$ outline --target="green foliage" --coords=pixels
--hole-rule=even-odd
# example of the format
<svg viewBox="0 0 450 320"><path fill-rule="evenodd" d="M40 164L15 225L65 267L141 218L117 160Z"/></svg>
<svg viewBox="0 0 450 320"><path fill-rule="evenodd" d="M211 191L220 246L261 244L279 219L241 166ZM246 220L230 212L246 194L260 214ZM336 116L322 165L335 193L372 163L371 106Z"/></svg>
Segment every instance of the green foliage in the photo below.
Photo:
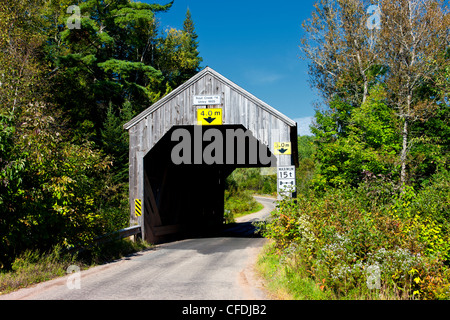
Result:
<svg viewBox="0 0 450 320"><path fill-rule="evenodd" d="M12 264L11 272L5 273L0 273L0 293L7 293L11 291L26 287L39 282L47 281L56 277L65 275L67 269L70 265L75 263L76 256L63 253L62 247L56 246L51 251L45 252L26 250L17 257Z"/></svg>
<svg viewBox="0 0 450 320"><path fill-rule="evenodd" d="M225 202L225 222L230 223L234 222L234 218L246 214L256 212L263 207L251 196L256 193L271 194L276 193L276 175L267 176L265 175L261 175L261 170L258 168L238 168L226 179Z"/></svg>
<svg viewBox="0 0 450 320"><path fill-rule="evenodd" d="M68 17L65 11L69 4L64 0L50 2L42 11L45 18L47 40L44 47L46 54L46 62L52 71L51 84L55 90L51 97L65 112L74 128L86 120L92 121L98 135L106 116L109 103L118 106L128 101L132 101L133 113L139 113L171 90L184 82L187 73L191 74L198 71L200 58L197 49L187 46L189 36L183 31L174 30L177 45L173 45L169 35L159 35L157 19L156 15L161 12L166 12L171 8L173 1L165 5L151 4L123 0L107 3L90 0L80 2L81 16L81 29L70 29L63 27ZM174 70L181 70L179 76L175 78L171 75ZM192 34L195 34L192 23ZM197 62L192 61L194 55Z"/></svg>
<svg viewBox="0 0 450 320"><path fill-rule="evenodd" d="M236 217L254 212L261 208L258 202L254 199L250 190L231 191L227 190L225 191L224 218L226 224L235 222Z"/></svg>
<svg viewBox="0 0 450 320"><path fill-rule="evenodd" d="M313 177L316 171L316 165L314 159L316 151L316 147L314 143L314 136L299 136L298 139L299 168L297 168L296 173L297 193L305 195L309 193Z"/></svg>
<svg viewBox="0 0 450 320"><path fill-rule="evenodd" d="M198 47L198 36L195 31L195 27L192 18L190 10L188 8L182 30L177 30L173 28L166 30L166 37L159 39L157 48L158 56L162 57L156 61L158 68L164 73L166 81L166 86L173 88L189 79L197 73L200 69L200 63L204 60L199 56Z"/></svg>
<svg viewBox="0 0 450 320"><path fill-rule="evenodd" d="M392 32L393 28L383 28L378 42L368 47L364 13L365 8L362 2L319 1L311 18L304 22L305 36L302 40L301 50L309 60L311 83L323 97L324 106L317 109L313 128L314 150L306 148L311 141L303 137L299 139L300 167L297 171L298 198L282 200L267 225L261 225L262 233L273 240L273 250L268 257L278 265L273 276L283 282L282 286L294 295L303 291L292 284L307 288L311 279L327 297L341 299L450 299L449 262L449 207L450 199L448 162L449 140L449 57L448 43L434 41L436 35L447 31L445 16L449 11L439 2L428 2L416 7L420 15L431 22L421 33L421 47L414 46L415 53L411 53L408 35L422 28L423 24L405 24L406 19L399 19L404 13L388 1L382 5L387 13L392 13L390 21L396 27L411 30L406 33ZM374 288L371 270L379 270L379 284ZM411 60L421 50L424 60ZM395 39L397 45L387 45L391 39ZM409 81L412 73L418 81Z"/></svg>
<svg viewBox="0 0 450 320"><path fill-rule="evenodd" d="M261 175L261 168L237 168L227 179L227 188L237 190L251 190L255 193L272 194L277 193L277 188L276 184L277 180L276 173L273 175Z"/></svg>
<svg viewBox="0 0 450 320"><path fill-rule="evenodd" d="M323 112L317 112L316 117L317 125L313 130L317 147L316 158L319 164L319 170L313 181L317 190L324 190L328 186L336 187L346 185L356 186L364 179L363 172L367 171L377 175L398 175L398 167L395 162L396 156L400 148L400 142L393 115L393 111L384 103L386 93L381 86L376 86L371 90L367 101L359 108L353 109L351 113L342 101L336 100L332 102L331 111Z"/></svg>
<svg viewBox="0 0 450 320"><path fill-rule="evenodd" d="M184 80L188 80L191 77L195 75L195 73L199 71L200 63L204 60L199 56L198 47L199 43L198 36L195 31L195 25L190 11L188 7L186 14L186 17L183 26L183 31L185 35L184 46L184 51L186 52L187 60L190 62L187 64L187 68L184 68L181 73L183 74Z"/></svg>
<svg viewBox="0 0 450 320"><path fill-rule="evenodd" d="M447 299L450 286L448 279L448 231L444 226L448 225L448 214L446 223L438 223L436 213L448 212L448 202L449 190L444 187L448 180L436 176L435 184L440 186L443 192L435 197L437 204L437 210L427 210L422 214L411 214L420 208L424 208L422 200L430 193L424 189L424 194L413 195L408 193L399 200L388 201L378 198L369 198L368 187L331 189L324 194L311 193L307 196L301 196L296 199L285 199L279 203L271 218L262 231L265 236L274 240L274 249L281 258L279 268L287 268L293 273L298 273L298 277L313 280L322 291L333 298L346 299L362 298L377 299ZM377 267L380 272L379 287L374 289L366 284L372 275L367 271Z"/></svg>
<svg viewBox="0 0 450 320"><path fill-rule="evenodd" d="M314 137L312 136L298 136L298 149L299 159L301 160L308 159L312 159L313 156L315 152L316 148L314 144Z"/></svg>
<svg viewBox="0 0 450 320"><path fill-rule="evenodd" d="M1 250L1 262L7 268L15 255L28 248L40 248L45 250L57 243L67 246L89 243L95 236L103 231L103 221L98 209L99 205L98 200L105 186L102 176L108 168L109 160L99 151L94 150L91 142L86 141L80 145L71 143L64 139L63 134L54 129L55 119L47 115L42 107L30 107L21 117L22 124L13 136L14 147L8 155L7 161L2 168L3 173L9 173L2 176L6 190L2 194L3 204L0 208ZM15 169L17 175L11 175L11 167Z"/></svg>
<svg viewBox="0 0 450 320"><path fill-rule="evenodd" d="M427 182L437 171L444 169L448 169L449 162L450 134L450 109L448 105L442 104L435 111L435 115L426 121L420 122L416 122L411 129L412 140L411 147L411 154L409 158L410 164L410 175L411 184L416 188L420 188L420 185Z"/></svg>
<svg viewBox="0 0 450 320"><path fill-rule="evenodd" d="M14 194L18 194L22 193L20 188L22 181L22 175L25 165L25 159L14 153L14 140L15 128L12 121L13 116L5 116L0 114L0 191L0 206L8 206L10 198L14 196Z"/></svg>
<svg viewBox="0 0 450 320"><path fill-rule="evenodd" d="M158 35L157 13L168 12L174 1L164 4L148 4L126 0L108 1L85 0L76 3L66 0L45 1L37 0L4 1L0 5L0 269L10 269L16 257L26 250L47 250L57 244L67 247L91 245L95 237L127 226L129 217L128 190L128 134L121 126L198 70L200 61L193 22L190 16L185 20L186 30L174 31L173 46L166 42L167 35ZM68 17L67 7L77 3L81 10L81 29L68 29L66 25ZM172 77L172 70L182 70L178 77Z"/></svg>
<svg viewBox="0 0 450 320"><path fill-rule="evenodd" d="M449 171L445 171L441 173L436 174L432 182L416 193L412 187L407 188L401 198L397 199L391 207L390 212L393 217L403 220L405 222L402 231L407 237L416 237L425 247L425 253L428 255L436 255L445 260L450 261L450 218L448 213L450 212L450 196Z"/></svg>
<svg viewBox="0 0 450 320"><path fill-rule="evenodd" d="M128 133L123 129L123 125L135 116L131 102L126 101L121 109L116 111L112 104L110 104L107 112L105 121L101 130L101 134L103 146L103 150L113 158L113 167L112 169L114 182L120 182L124 183L128 182L128 152L129 148Z"/></svg>
<svg viewBox="0 0 450 320"><path fill-rule="evenodd" d="M132 103L127 100L119 110L111 104L108 108L106 118L101 133L103 149L110 156L112 161L112 165L106 177L106 187L100 199L102 204L101 214L105 223L105 231L110 232L127 227L129 222L128 175L129 167L128 156L129 152L128 132L123 129L123 125L134 117Z"/></svg>

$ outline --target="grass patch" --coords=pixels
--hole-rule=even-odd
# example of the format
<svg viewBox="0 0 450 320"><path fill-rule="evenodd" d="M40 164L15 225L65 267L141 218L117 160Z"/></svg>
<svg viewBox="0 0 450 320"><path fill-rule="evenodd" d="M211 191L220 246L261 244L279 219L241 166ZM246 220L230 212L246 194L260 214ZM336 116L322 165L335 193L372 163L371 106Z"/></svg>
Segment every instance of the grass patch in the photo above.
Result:
<svg viewBox="0 0 450 320"><path fill-rule="evenodd" d="M73 264L77 264L76 257L75 255L63 254L61 247L57 246L52 251L42 253L38 251L27 250L16 258L12 264L12 270L6 272L0 273L0 294L8 293L37 283L50 280L54 278L64 276L68 267Z"/></svg>
<svg viewBox="0 0 450 320"><path fill-rule="evenodd" d="M320 284L317 284L311 279L302 275L302 272L291 267L290 265L281 255L277 254L273 242L271 242L264 247L259 257L256 265L256 269L259 274L266 282L266 286L268 290L275 298L285 300L327 300L331 298L327 293L322 290Z"/></svg>
<svg viewBox="0 0 450 320"><path fill-rule="evenodd" d="M225 190L225 203L224 207L225 211L224 218L227 224L235 222L235 218L243 216L249 214L257 212L263 208L263 206L253 198L253 192L250 190L231 190L233 191Z"/></svg>
<svg viewBox="0 0 450 320"><path fill-rule="evenodd" d="M95 245L80 252L74 253L68 253L59 246L55 246L51 251L43 252L36 250L27 250L16 258L12 264L11 270L0 272L0 295L4 294L42 282L66 275L67 268L72 265L76 265L82 270L121 258L130 254L150 248L150 245L142 241L133 242L127 239L122 239L99 245Z"/></svg>
<svg viewBox="0 0 450 320"><path fill-rule="evenodd" d="M234 218L238 218L244 216L258 212L264 208L264 207L261 203L257 202L253 209L239 213L234 216Z"/></svg>

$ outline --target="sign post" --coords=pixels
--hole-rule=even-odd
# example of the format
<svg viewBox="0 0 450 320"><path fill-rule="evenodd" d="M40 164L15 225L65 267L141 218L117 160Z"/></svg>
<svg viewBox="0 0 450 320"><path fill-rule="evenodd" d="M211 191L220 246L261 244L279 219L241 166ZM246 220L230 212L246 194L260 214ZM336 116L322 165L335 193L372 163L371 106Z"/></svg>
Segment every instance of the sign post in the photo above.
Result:
<svg viewBox="0 0 450 320"><path fill-rule="evenodd" d="M281 166L277 168L278 173L277 174L277 191L280 197L284 195L285 196L293 197L292 196L292 194L296 192L295 166Z"/></svg>

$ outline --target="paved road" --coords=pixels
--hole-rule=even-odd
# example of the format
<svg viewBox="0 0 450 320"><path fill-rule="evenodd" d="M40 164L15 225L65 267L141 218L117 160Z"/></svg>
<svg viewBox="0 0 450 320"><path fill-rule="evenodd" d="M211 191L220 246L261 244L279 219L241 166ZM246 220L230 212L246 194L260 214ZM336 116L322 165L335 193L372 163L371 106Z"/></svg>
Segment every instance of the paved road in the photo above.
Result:
<svg viewBox="0 0 450 320"><path fill-rule="evenodd" d="M258 213L237 219L239 222L227 229L224 233L212 238L190 239L159 245L149 250L141 252L115 262L92 268L81 272L80 289L69 289L67 285L68 281L68 276L56 279L14 292L10 294L0 296L0 299L61 299L68 300L87 299L91 300L104 299L131 299L164 300L168 299L179 300L242 300L263 299L267 298L258 279L254 276L253 268L257 255L267 239L253 236L252 221L264 219L274 208L273 199L256 197L266 207Z"/></svg>

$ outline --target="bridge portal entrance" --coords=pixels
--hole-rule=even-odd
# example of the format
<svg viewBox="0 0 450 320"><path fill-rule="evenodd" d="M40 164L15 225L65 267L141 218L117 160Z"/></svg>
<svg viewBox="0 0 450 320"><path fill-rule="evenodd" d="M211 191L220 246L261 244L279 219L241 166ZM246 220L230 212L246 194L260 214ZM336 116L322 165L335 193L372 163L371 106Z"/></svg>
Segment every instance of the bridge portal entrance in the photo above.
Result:
<svg viewBox="0 0 450 320"><path fill-rule="evenodd" d="M142 237L149 242L158 243L180 234L190 235L207 234L221 227L223 223L225 180L238 167L271 167L293 165L298 166L297 147L297 124L213 70L208 67L198 74L125 125L130 134L130 225L141 225ZM290 154L283 154L276 150L277 143L289 143L292 147ZM142 203L142 209L136 212L136 199ZM211 110L211 115L203 110Z"/></svg>

